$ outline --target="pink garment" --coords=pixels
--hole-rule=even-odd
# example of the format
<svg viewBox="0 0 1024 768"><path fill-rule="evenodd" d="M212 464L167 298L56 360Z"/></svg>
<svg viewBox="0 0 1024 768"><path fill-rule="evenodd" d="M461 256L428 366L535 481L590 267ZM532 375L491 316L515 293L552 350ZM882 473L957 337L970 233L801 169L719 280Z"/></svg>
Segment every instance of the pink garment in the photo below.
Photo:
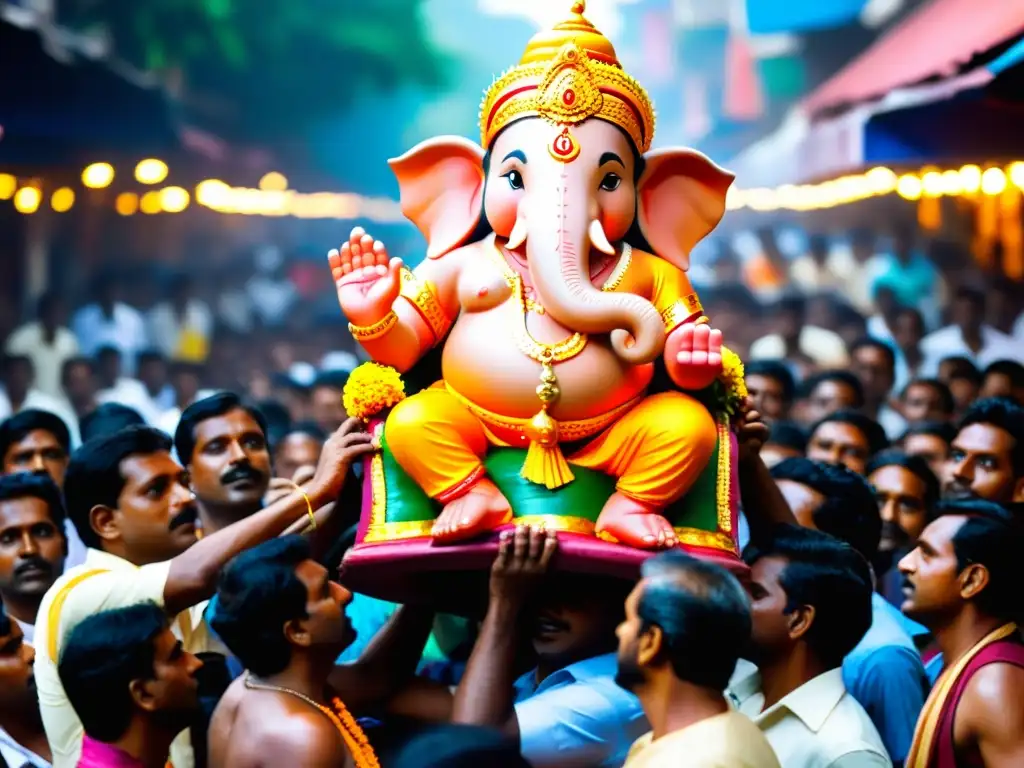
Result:
<svg viewBox="0 0 1024 768"><path fill-rule="evenodd" d="M82 753L76 768L144 768L142 763L115 746L94 740L87 735L83 737Z"/></svg>

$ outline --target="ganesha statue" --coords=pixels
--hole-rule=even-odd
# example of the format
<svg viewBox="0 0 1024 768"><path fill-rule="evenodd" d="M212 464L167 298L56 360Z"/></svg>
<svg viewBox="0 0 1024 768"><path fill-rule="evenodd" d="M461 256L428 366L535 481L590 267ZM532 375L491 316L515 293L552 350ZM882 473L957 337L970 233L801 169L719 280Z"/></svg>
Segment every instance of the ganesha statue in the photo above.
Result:
<svg viewBox="0 0 1024 768"><path fill-rule="evenodd" d="M441 347L442 379L393 405L382 427L390 457L436 509L428 531L433 545L465 542L525 516L492 475L488 459L497 452L515 456L517 479L544 495L574 484L580 475L607 477L610 483L587 533L592 537L645 551L678 545L678 528L665 511L689 493L718 450L729 451L729 429L692 393L707 389L722 372L722 336L709 322L686 274L691 249L720 222L733 175L688 148L651 151L656 117L646 91L622 69L611 43L584 17L585 3L576 1L567 20L531 39L521 60L487 89L480 115L481 144L457 137L431 138L390 163L399 183L402 210L427 239L427 257L412 271L360 228L329 258L351 334L374 361L404 374L434 347ZM671 386L650 392L659 357Z"/></svg>

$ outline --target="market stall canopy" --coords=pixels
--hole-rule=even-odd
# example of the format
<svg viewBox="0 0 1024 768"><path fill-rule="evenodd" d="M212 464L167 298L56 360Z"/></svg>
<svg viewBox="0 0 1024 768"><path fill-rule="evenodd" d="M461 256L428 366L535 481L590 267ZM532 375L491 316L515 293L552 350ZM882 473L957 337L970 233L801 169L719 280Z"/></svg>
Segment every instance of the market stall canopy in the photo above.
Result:
<svg viewBox="0 0 1024 768"><path fill-rule="evenodd" d="M803 110L812 118L881 97L895 89L936 79L952 77L970 67L976 56L1024 33L1024 0L933 0L918 9L894 27L875 44L810 95L802 104Z"/></svg>
<svg viewBox="0 0 1024 768"><path fill-rule="evenodd" d="M0 158L8 163L57 165L67 163L93 153L165 153L180 146L179 135L163 90L136 84L116 73L103 63L69 53L66 64L50 55L43 34L34 29L25 29L0 21L0 71L20 74L0 78L0 125L4 125L4 135L0 145Z"/></svg>

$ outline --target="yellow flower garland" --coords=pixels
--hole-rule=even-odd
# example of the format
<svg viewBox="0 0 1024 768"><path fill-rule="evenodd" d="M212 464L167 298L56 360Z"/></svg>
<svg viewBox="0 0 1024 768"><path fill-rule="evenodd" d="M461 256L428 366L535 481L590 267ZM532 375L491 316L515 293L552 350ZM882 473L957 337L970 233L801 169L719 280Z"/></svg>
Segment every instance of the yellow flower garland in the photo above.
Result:
<svg viewBox="0 0 1024 768"><path fill-rule="evenodd" d="M402 401L406 397L404 384L398 371L391 367L372 362L368 362L360 365L351 373L343 389L343 404L348 415L365 421Z"/></svg>

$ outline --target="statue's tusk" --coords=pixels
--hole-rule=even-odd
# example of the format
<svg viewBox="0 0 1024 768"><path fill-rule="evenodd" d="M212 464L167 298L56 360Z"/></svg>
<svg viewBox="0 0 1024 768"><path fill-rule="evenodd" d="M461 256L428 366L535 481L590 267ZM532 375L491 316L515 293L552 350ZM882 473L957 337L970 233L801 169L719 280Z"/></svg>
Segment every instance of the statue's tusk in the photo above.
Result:
<svg viewBox="0 0 1024 768"><path fill-rule="evenodd" d="M600 251L609 255L615 255L616 251L614 247L609 242L600 220L595 218L591 223L589 227L589 236L592 245Z"/></svg>
<svg viewBox="0 0 1024 768"><path fill-rule="evenodd" d="M521 211L517 216L514 226L508 237L506 247L511 250L520 247L526 240L528 234L525 221L525 217Z"/></svg>

